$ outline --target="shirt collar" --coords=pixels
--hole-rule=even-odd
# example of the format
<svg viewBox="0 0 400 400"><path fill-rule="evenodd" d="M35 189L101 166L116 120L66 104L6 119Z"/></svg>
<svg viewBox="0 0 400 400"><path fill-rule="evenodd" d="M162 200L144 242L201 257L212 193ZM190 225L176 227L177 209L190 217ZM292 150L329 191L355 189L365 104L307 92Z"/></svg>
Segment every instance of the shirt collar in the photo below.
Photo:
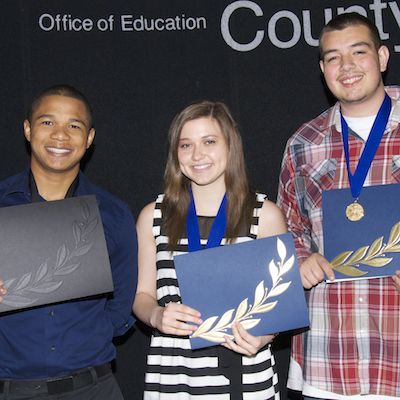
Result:
<svg viewBox="0 0 400 400"><path fill-rule="evenodd" d="M388 123L385 130L385 134L394 129L400 122L400 101L399 97L400 93L400 87L386 87L385 89L387 93L392 99L392 109L389 118ZM334 125L337 131L341 132L340 104L341 103L337 102L332 109L328 124L330 126Z"/></svg>
<svg viewBox="0 0 400 400"><path fill-rule="evenodd" d="M93 191L94 193L95 187L81 170L80 170L78 174L78 178L79 180L77 188L76 188L74 196L82 196L92 192Z"/></svg>
<svg viewBox="0 0 400 400"><path fill-rule="evenodd" d="M26 168L24 171L17 175L11 184L10 184L5 192L5 195L7 195L15 193L23 193L25 196L30 197L29 178L30 168Z"/></svg>
<svg viewBox="0 0 400 400"><path fill-rule="evenodd" d="M15 178L11 184L10 184L5 192L5 195L9 195L15 193L20 193L24 194L27 198L31 198L31 194L29 182L30 172L30 168L28 167L19 174L15 176ZM90 186L91 184L87 177L79 170L78 176L79 180L78 185L75 191L75 196L84 195Z"/></svg>

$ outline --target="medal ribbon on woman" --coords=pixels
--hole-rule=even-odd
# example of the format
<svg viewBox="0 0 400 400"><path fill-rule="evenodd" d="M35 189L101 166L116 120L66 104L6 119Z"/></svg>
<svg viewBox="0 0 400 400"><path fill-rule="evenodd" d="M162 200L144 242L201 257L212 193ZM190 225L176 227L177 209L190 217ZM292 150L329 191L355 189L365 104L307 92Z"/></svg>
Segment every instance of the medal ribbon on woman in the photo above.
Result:
<svg viewBox="0 0 400 400"><path fill-rule="evenodd" d="M189 252L197 251L202 249L200 235L200 233L197 216L193 195L190 189L190 202L188 210L186 222L188 241L188 248ZM224 236L226 228L226 214L227 198L225 193L217 214L213 222L205 248L218 247L220 244Z"/></svg>
<svg viewBox="0 0 400 400"><path fill-rule="evenodd" d="M346 217L351 221L358 221L364 217L364 209L358 200L371 164L385 130L391 110L391 98L385 93L385 97L379 110L372 127L368 138L354 173L353 175L350 169L349 154L348 131L348 125L342 115L341 116L342 137L347 168L349 182L352 196L355 201L346 207Z"/></svg>

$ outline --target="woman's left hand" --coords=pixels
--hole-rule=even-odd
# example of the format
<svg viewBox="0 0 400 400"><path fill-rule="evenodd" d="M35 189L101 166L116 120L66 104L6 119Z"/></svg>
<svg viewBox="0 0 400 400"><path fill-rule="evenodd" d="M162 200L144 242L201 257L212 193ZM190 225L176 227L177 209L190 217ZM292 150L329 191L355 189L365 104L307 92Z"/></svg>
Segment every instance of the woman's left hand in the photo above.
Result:
<svg viewBox="0 0 400 400"><path fill-rule="evenodd" d="M238 353L248 356L253 356L258 353L258 351L273 340L277 335L254 336L249 333L242 325L240 322L235 322L232 326L232 331L234 338L230 338L229 336L225 336L225 343L222 344L223 346L232 350Z"/></svg>

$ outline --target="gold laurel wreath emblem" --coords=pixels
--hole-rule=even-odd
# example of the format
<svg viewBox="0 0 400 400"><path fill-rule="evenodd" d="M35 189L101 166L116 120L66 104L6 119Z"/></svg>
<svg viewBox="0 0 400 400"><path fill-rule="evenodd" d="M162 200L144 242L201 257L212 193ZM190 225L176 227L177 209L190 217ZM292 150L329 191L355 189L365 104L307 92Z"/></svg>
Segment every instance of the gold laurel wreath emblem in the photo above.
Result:
<svg viewBox="0 0 400 400"><path fill-rule="evenodd" d="M378 238L369 246L364 246L355 251L346 251L341 253L332 260L331 263L333 269L345 275L352 277L360 277L369 273L359 268L362 265L380 268L385 266L391 262L393 258L387 256L388 253L396 253L400 252L400 221L393 225L390 233L388 242L384 244L384 237L382 236Z"/></svg>
<svg viewBox="0 0 400 400"><path fill-rule="evenodd" d="M269 272L272 279L272 286L270 290L264 286L264 281L259 282L254 293L254 300L253 304L248 304L248 298L245 298L236 309L231 309L225 312L222 317L216 316L211 317L205 320L193 334L190 338L201 338L216 343L221 343L225 341L224 336L232 337L234 336L228 333L228 329L231 329L233 323L237 321L241 323L244 328L248 330L258 325L261 319L253 318L253 315L268 312L275 308L278 301L267 302L270 298L278 296L284 292L289 288L292 281L281 283L284 274L291 270L294 264L294 255L291 255L286 261L287 253L285 245L281 239L277 238L277 249L280 261L276 263L272 259L269 264Z"/></svg>
<svg viewBox="0 0 400 400"><path fill-rule="evenodd" d="M20 307L26 307L34 304L40 299L31 297L32 294L36 295L52 293L58 289L63 283L62 277L71 274L80 267L80 257L89 252L93 245L92 241L90 237L98 224L98 217L91 218L89 205L83 200L80 202L82 219L78 221L74 221L72 225L72 232L75 244L70 249L65 242L58 248L54 264L51 264L47 258L36 270L36 272L29 272L18 278L13 278L4 282L4 287L8 289L7 294L3 296L2 304L15 308Z"/></svg>

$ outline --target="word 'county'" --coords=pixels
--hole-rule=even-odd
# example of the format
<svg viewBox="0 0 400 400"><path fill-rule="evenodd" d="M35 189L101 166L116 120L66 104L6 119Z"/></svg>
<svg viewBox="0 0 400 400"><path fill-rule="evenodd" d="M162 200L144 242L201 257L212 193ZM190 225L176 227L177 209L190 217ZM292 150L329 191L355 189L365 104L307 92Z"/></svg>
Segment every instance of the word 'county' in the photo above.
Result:
<svg viewBox="0 0 400 400"><path fill-rule="evenodd" d="M233 49L237 51L244 52L250 51L255 49L263 42L266 32L272 45L280 48L285 49L294 47L301 39L302 33L307 44L311 46L318 46L319 43L318 38L314 38L312 34L312 22L315 23L315 18L311 18L311 10L302 10L301 17L297 16L294 12L287 10L281 10L272 15L269 19L266 25L266 29L257 29L257 24L261 28L264 23L263 19L264 15L263 9L256 2L248 0L240 0L229 4L224 10L221 19L221 33L226 43ZM384 10L390 11L400 29L400 11L399 6L396 1L384 2L380 0L374 0L368 7L373 13L375 22L382 40L389 39L389 33L385 32L383 24ZM250 12L254 16L254 22L250 25L255 30L250 33L250 38L246 42L237 40L237 34L232 27L241 25L240 23L232 24L230 18L241 19L244 13ZM368 16L366 7L355 5L347 7L337 7L337 14L341 14L347 12L357 12L364 16ZM288 33L289 38L284 39L278 36L278 24L283 24L289 26ZM324 18L324 22L320 21L322 26L329 22L333 16L333 11L330 7L323 10ZM400 53L400 45L394 45L394 50ZM390 16L385 14L385 20Z"/></svg>

